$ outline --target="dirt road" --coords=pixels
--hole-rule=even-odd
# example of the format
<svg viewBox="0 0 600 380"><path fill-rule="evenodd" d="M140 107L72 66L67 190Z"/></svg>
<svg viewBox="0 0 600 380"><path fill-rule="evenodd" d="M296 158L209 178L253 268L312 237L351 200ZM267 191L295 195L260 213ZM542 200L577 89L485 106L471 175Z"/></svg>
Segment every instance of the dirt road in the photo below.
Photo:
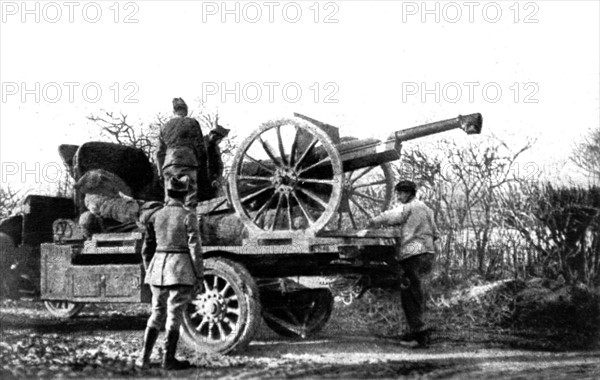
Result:
<svg viewBox="0 0 600 380"><path fill-rule="evenodd" d="M191 370L166 373L156 366L144 372L135 369L133 362L137 356L147 316L146 306L125 307L119 306L87 307L80 316L71 320L61 320L50 317L39 303L18 301L2 304L1 320L2 336L2 377L73 377L162 378L166 377L228 379L325 378L396 378L400 377L478 379L516 378L539 379L596 379L600 377L600 350L555 352L509 348L511 339L503 339L501 344L488 334L481 334L481 340L474 334L468 342L452 334L434 334L432 344L428 349L410 349L399 346L391 340L374 337L363 331L353 330L343 322L335 319L314 339L298 341L281 338L263 327L254 341L240 356L205 356L184 348L179 353L199 366ZM152 357L155 363L159 362L162 351L159 346Z"/></svg>

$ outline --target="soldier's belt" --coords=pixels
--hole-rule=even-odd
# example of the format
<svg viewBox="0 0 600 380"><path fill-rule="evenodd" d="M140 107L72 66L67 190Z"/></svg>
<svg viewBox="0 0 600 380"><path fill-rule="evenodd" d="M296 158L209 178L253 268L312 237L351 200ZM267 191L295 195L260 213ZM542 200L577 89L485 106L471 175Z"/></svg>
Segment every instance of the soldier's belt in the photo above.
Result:
<svg viewBox="0 0 600 380"><path fill-rule="evenodd" d="M185 254L189 253L189 249L187 248L157 248L156 251L156 253L162 253L181 254Z"/></svg>

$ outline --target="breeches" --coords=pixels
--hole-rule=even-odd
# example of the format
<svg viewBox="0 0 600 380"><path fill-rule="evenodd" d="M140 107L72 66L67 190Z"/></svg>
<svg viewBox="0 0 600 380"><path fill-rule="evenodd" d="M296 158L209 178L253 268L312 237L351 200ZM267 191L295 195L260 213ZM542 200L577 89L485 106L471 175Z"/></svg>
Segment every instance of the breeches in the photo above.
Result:
<svg viewBox="0 0 600 380"><path fill-rule="evenodd" d="M147 327L152 327L160 330L166 321L166 331L178 331L183 319L183 313L192 297L193 290L193 286L177 285L171 286L151 286L152 298L152 313L147 323Z"/></svg>

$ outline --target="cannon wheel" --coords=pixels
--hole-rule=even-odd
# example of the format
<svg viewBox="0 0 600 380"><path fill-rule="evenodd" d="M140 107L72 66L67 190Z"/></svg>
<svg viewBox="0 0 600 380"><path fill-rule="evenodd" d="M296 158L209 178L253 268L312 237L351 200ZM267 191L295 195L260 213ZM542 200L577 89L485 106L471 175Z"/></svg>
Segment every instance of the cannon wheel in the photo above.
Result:
<svg viewBox="0 0 600 380"><path fill-rule="evenodd" d="M255 281L243 265L225 258L209 258L204 260L204 289L202 293L197 293L184 313L184 318L182 326L182 341L195 350L201 352L225 354L236 351L242 350L249 344L257 330L260 320L260 306L258 288Z"/></svg>
<svg viewBox="0 0 600 380"><path fill-rule="evenodd" d="M339 216L335 228L339 230L348 228L357 229L365 228L368 220L389 208L392 202L394 193L394 178L392 166L387 162L378 166L374 166L360 169L345 173L342 200L339 209Z"/></svg>
<svg viewBox="0 0 600 380"><path fill-rule="evenodd" d="M343 175L342 162L339 154L328 135L318 127L298 118L284 118L266 122L249 136L240 146L232 164L233 171L229 178L229 186L233 205L249 232L259 234L268 231L315 233L322 229L335 213L341 200ZM273 209L269 220L264 220Z"/></svg>
<svg viewBox="0 0 600 380"><path fill-rule="evenodd" d="M305 338L316 334L321 331L330 319L334 306L334 298L331 292L327 289L305 289L288 294L287 301L284 305L277 305L267 308L263 308L263 318L267 326L281 336L293 338Z"/></svg>
<svg viewBox="0 0 600 380"><path fill-rule="evenodd" d="M62 318L72 318L81 312L81 311L85 305L84 303L76 303L68 301L60 300L48 300L43 302L47 310L54 316Z"/></svg>

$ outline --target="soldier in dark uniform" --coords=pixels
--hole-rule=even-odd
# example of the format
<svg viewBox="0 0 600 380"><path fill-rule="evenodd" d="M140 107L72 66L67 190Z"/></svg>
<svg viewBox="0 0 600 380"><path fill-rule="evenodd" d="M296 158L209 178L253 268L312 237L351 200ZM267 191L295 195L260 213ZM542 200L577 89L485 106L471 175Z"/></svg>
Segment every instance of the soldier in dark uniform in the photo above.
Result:
<svg viewBox="0 0 600 380"><path fill-rule="evenodd" d="M166 335L165 352L162 365L166 369L184 369L190 366L189 362L175 359L176 350L183 313L195 290L202 287L203 267L200 236L196 214L185 207L183 201L188 191L189 181L187 176L171 177L166 184L166 189L169 199L163 208L149 208L141 212L140 222L145 226L145 236L142 252L146 274L145 282L151 286L152 296L152 314L149 319L145 333L143 351L137 365L145 368L149 365L151 353L161 328L166 321Z"/></svg>
<svg viewBox="0 0 600 380"><path fill-rule="evenodd" d="M160 130L156 160L160 177L164 177L166 182L170 173L162 171L169 149L181 148L184 147L190 149L197 163L196 175L190 178L193 182L199 186L197 189L191 189L190 193L185 202L187 206L194 207L198 201L202 201L210 198L210 184L208 180L208 174L207 153L201 128L197 120L187 116L188 112L188 108L185 102L180 97L173 99L173 110L175 117L168 121Z"/></svg>

